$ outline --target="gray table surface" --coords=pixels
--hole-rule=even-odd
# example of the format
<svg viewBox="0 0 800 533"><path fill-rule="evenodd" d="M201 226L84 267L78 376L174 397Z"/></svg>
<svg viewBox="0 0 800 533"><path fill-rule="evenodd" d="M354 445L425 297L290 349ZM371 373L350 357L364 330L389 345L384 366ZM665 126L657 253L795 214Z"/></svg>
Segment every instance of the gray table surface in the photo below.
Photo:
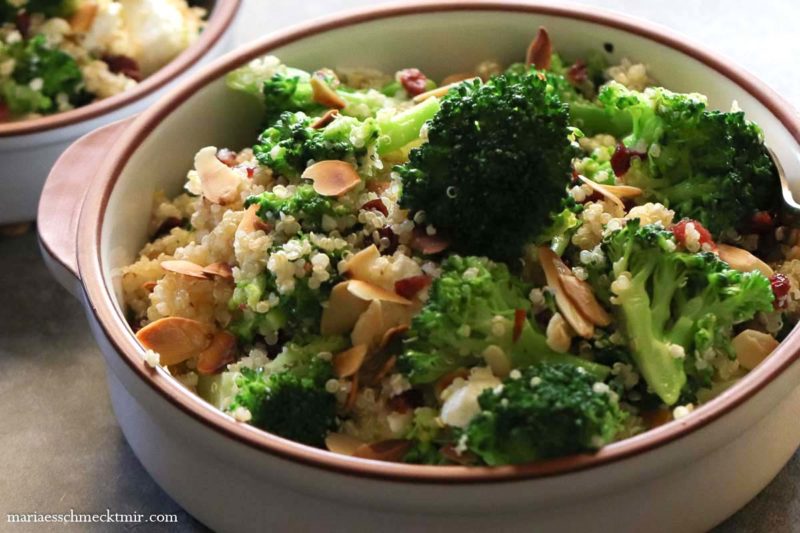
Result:
<svg viewBox="0 0 800 533"><path fill-rule="evenodd" d="M169 531L205 531L204 527L183 511L147 475L127 445L112 414L105 386L104 366L78 302L51 279L41 259L33 232L21 237L0 239L0 424L0 531L47 531L47 525L30 528L6 524L6 513L37 512L111 512L176 513L180 522ZM796 21L800 8L787 0L736 1L664 0L645 2L638 0L592 0L589 5L610 8L662 23L718 50L755 73L792 101L800 102L800 76L797 71ZM736 531L769 532L800 530L800 456L799 452L762 493L717 529L722 532ZM245 0L244 14L236 31L240 43L298 21L344 9L383 2L359 0ZM158 530L152 526L119 526L123 530Z"/></svg>

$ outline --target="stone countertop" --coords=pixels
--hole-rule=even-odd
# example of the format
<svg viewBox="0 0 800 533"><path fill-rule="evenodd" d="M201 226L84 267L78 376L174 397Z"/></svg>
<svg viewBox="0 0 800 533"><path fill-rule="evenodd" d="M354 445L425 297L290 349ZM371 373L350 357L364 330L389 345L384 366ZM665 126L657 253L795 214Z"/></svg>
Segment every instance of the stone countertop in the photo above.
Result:
<svg viewBox="0 0 800 533"><path fill-rule="evenodd" d="M0 314L0 434L0 530L22 531L26 528L6 524L5 514L19 512L105 512L177 513L179 524L168 527L170 531L203 531L207 530L178 507L147 475L127 445L114 418L106 390L103 360L90 334L81 305L51 279L40 256L33 232L16 238L0 238L0 292L3 296ZM642 2L633 0L591 0L585 4L613 9L659 22L714 48L755 73L792 101L800 101L800 78L796 70L795 22L800 8L785 0L739 1L707 0L679 0ZM799 452L763 492L717 529L721 532L758 532L797 531L800 525L800 456ZM237 31L240 42L304 19L372 3L365 0L313 0L301 3L290 0L245 0L245 11ZM158 527L127 525L119 529L152 531ZM48 527L42 525L31 530L46 531Z"/></svg>

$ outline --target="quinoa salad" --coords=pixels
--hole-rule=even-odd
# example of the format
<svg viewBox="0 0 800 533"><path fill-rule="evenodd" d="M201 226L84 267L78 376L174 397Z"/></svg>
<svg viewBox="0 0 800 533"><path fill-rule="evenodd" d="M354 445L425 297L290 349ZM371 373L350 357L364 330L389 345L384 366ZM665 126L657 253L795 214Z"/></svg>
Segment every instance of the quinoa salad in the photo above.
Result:
<svg viewBox="0 0 800 533"><path fill-rule="evenodd" d="M0 0L0 122L23 120L70 110L129 90L169 62L194 42L202 30L206 13L204 9L190 6L188 0Z"/></svg>
<svg viewBox="0 0 800 533"><path fill-rule="evenodd" d="M692 414L765 360L796 323L800 299L800 232L781 223L779 178L760 131L733 102L729 112L711 110L702 94L671 92L650 75L644 63L625 60L609 66L607 51L589 51L582 57L562 58L543 27L517 64L489 60L436 81L415 67L388 73L323 65L312 73L293 68L270 55L228 74L229 89L249 93L264 104L263 131L249 148L200 147L179 197L155 194L149 240L135 262L120 271L128 318L150 367L161 366L181 384L239 422L303 444L366 459L434 465L507 465L587 452Z"/></svg>

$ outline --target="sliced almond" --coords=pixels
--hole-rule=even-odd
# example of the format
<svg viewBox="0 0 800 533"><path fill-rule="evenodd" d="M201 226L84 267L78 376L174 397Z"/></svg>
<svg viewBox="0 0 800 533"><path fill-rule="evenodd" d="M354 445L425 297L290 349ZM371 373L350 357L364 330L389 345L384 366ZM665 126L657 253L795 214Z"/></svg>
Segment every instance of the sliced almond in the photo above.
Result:
<svg viewBox="0 0 800 533"><path fill-rule="evenodd" d="M776 349L779 344L777 340L770 335L756 330L748 329L738 334L732 341L732 346L742 367L748 370L752 370Z"/></svg>
<svg viewBox="0 0 800 533"><path fill-rule="evenodd" d="M313 129L321 129L323 128L335 120L335 118L339 116L340 112L336 109L329 109L327 112L318 118L309 126Z"/></svg>
<svg viewBox="0 0 800 533"><path fill-rule="evenodd" d="M136 334L137 339L144 348L152 350L160 355L160 363L166 366L178 364L198 354L204 350L211 344L213 331L210 326L195 320L178 317L167 317L155 321L140 329Z"/></svg>
<svg viewBox="0 0 800 533"><path fill-rule="evenodd" d="M344 194L353 189L361 183L361 178L351 164L343 161L335 160L326 160L315 163L307 168L302 174L302 178L312 180L314 190L319 194L323 196L339 196Z"/></svg>
<svg viewBox="0 0 800 533"><path fill-rule="evenodd" d="M225 279L229 280L233 278L233 274L231 266L226 263L221 262L217 262L206 266L202 270L207 277Z"/></svg>
<svg viewBox="0 0 800 533"><path fill-rule="evenodd" d="M351 335L351 341L353 345L365 345L371 350L377 347L382 339L385 329L383 318L382 302L379 300L373 300L365 311L359 317L354 326Z"/></svg>
<svg viewBox="0 0 800 533"><path fill-rule="evenodd" d="M539 259L545 274L548 286L553 289L557 306L566 320L572 327L579 336L589 339L594 335L594 325L578 311L574 303L567 295L561 282L558 273L556 265L561 260L553 251L543 246L539 248Z"/></svg>
<svg viewBox="0 0 800 533"><path fill-rule="evenodd" d="M434 255L442 252L448 248L451 244L445 239L438 235L429 235L424 231L419 231L415 230L413 234L410 246L414 249L426 255Z"/></svg>
<svg viewBox="0 0 800 533"><path fill-rule="evenodd" d="M411 101L416 104L420 103L432 97L440 98L446 95L453 88L462 83L476 81L481 79L476 76L474 77L468 78L444 85L422 93L416 96Z"/></svg>
<svg viewBox="0 0 800 533"><path fill-rule="evenodd" d="M642 189L636 187L624 185L606 185L600 184L581 175L578 175L580 180L594 191L615 204L618 207L624 211L625 207L623 199L632 198L639 196L643 193Z"/></svg>
<svg viewBox="0 0 800 533"><path fill-rule="evenodd" d="M351 387L346 400L344 406L345 411L350 411L354 406L358 395L359 389L359 378L357 373L352 378L351 383Z"/></svg>
<svg viewBox="0 0 800 533"><path fill-rule="evenodd" d="M164 270L190 277L207 280L208 277L201 266L186 260L169 260L161 262L161 266Z"/></svg>
<svg viewBox="0 0 800 533"><path fill-rule="evenodd" d="M203 197L213 203L223 205L233 202L238 197L238 189L241 179L237 173L218 159L216 147L210 146L202 149L196 154L194 162L195 168L199 175Z"/></svg>
<svg viewBox="0 0 800 533"><path fill-rule="evenodd" d="M325 443L328 450L334 453L349 456L353 456L358 448L366 443L352 436L340 433L329 433L325 440Z"/></svg>
<svg viewBox="0 0 800 533"><path fill-rule="evenodd" d="M235 360L237 349L237 341L234 335L226 331L219 331L214 336L209 346L199 354L196 368L199 374L208 375L215 374L224 368Z"/></svg>
<svg viewBox="0 0 800 533"><path fill-rule="evenodd" d="M463 73L456 73L449 75L442 80L441 85L446 86L453 85L466 80L477 78L476 73L472 72L465 72Z"/></svg>
<svg viewBox="0 0 800 533"><path fill-rule="evenodd" d="M354 451L354 456L360 458L380 461L397 462L401 462L411 447L411 442L407 440L393 439L373 443L360 446Z"/></svg>
<svg viewBox="0 0 800 533"><path fill-rule="evenodd" d="M342 109L346 107L346 103L342 98L324 79L322 75L315 73L310 80L313 94L312 97L314 101L328 108Z"/></svg>
<svg viewBox="0 0 800 533"><path fill-rule="evenodd" d="M572 329L563 317L562 313L555 313L550 319L546 328L546 341L548 346L557 353L565 353L569 351L574 333Z"/></svg>
<svg viewBox="0 0 800 533"><path fill-rule="evenodd" d="M572 271L560 258L557 254L553 253L549 257L556 269L559 279L566 294L572 301L579 312L596 325L601 326L608 326L611 322L611 317L599 303L596 298L590 285L586 282L577 278Z"/></svg>
<svg viewBox="0 0 800 533"><path fill-rule="evenodd" d="M409 330L409 324L402 324L397 326L392 327L385 331L382 338L379 347L380 351L381 350L385 349L391 342L394 338L400 336Z"/></svg>
<svg viewBox="0 0 800 533"><path fill-rule="evenodd" d="M368 308L369 302L355 296L348 289L349 280L340 283L333 287L327 306L323 310L321 322L321 334L326 336L346 334L352 330L361 314Z"/></svg>
<svg viewBox="0 0 800 533"><path fill-rule="evenodd" d="M526 55L526 65L535 67L540 70L549 70L551 66L553 47L548 32L544 27L540 27L534 39L529 46Z"/></svg>
<svg viewBox="0 0 800 533"><path fill-rule="evenodd" d="M351 294L363 300L368 301L379 300L387 302L396 303L402 305L411 305L411 301L395 293L382 288L360 280L354 279L348 281L347 287Z"/></svg>
<svg viewBox="0 0 800 533"><path fill-rule="evenodd" d="M344 378L349 377L357 373L365 361L368 350L367 345L355 345L351 348L335 355L333 359L333 370L335 375L340 378Z"/></svg>
<svg viewBox="0 0 800 533"><path fill-rule="evenodd" d="M774 273L773 269L763 261L748 251L737 247L724 244L718 244L718 253L720 258L727 263L732 268L741 272L746 272L759 271L767 277L771 277Z"/></svg>
<svg viewBox="0 0 800 533"><path fill-rule="evenodd" d="M348 274L351 278L363 280L369 279L371 274L370 270L375 261L380 257L380 252L374 244L361 250L346 260L344 267L344 273Z"/></svg>
<svg viewBox="0 0 800 533"><path fill-rule="evenodd" d="M242 218L237 228L237 231L243 231L247 233L251 233L258 230L268 233L272 229L270 225L262 219L258 214L259 207L257 204L253 204L246 209Z"/></svg>
<svg viewBox="0 0 800 533"><path fill-rule="evenodd" d="M391 372L394 368L397 360L396 356L392 356L386 360L375 375L373 379L373 383L378 383Z"/></svg>
<svg viewBox="0 0 800 533"><path fill-rule="evenodd" d="M92 0L82 2L79 6L78 6L69 19L70 26L73 32L78 33L84 33L90 30L98 11L98 4Z"/></svg>

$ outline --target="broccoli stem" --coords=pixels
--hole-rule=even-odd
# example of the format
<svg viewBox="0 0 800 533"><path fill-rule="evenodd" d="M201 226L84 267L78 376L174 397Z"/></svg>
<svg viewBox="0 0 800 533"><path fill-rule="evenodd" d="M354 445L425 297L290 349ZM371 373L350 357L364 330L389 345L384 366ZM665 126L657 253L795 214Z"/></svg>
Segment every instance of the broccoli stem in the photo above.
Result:
<svg viewBox="0 0 800 533"><path fill-rule="evenodd" d="M571 123L585 134L590 136L602 133L607 133L612 135L617 138L621 138L631 133L633 126L633 121L631 115L624 111L619 111L611 112L603 108L593 104L575 103L570 103L570 111Z"/></svg>
<svg viewBox="0 0 800 533"><path fill-rule="evenodd" d="M512 367L517 368L525 368L541 363L555 364L560 363L581 367L601 381L605 379L611 370L606 366L573 355L555 352L547 345L546 338L534 330L528 321L523 327L520 335L511 351Z"/></svg>
<svg viewBox="0 0 800 533"><path fill-rule="evenodd" d="M387 120L379 121L381 136L378 142L378 152L382 155L401 148L420 137L420 132L424 124L434 116L440 110L440 102L438 98L431 97L411 108L393 116Z"/></svg>

